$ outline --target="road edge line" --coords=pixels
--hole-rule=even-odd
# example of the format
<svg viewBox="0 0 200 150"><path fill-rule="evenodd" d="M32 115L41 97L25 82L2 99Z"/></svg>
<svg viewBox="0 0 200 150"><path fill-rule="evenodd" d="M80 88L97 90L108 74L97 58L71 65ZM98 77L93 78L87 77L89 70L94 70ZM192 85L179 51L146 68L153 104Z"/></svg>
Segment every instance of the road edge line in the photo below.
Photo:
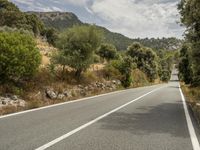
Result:
<svg viewBox="0 0 200 150"><path fill-rule="evenodd" d="M127 89L116 91L111 92L97 95L83 98L72 100L69 101L56 104L45 106L33 109L26 110L18 112L5 115L0 116L0 119L2 119L10 117L19 115L31 112L33 112L41 110L55 107L64 105L68 104L75 103L82 101L89 100L91 99L100 97L109 95L114 94L115 94L131 90L136 89L138 88L133 88L131 89ZM138 87L141 88L145 88L143 87ZM148 86L151 87L153 86Z"/></svg>
<svg viewBox="0 0 200 150"><path fill-rule="evenodd" d="M104 114L81 126L61 136L55 139L50 142L43 145L38 148L34 149L37 150L44 150L50 147L63 140L80 131L88 127L93 124L102 119L119 110L131 104L136 101L137 101L146 96L157 91L162 88L165 88L163 87L159 87L161 88L157 88L145 94L143 94L143 95L120 106Z"/></svg>
<svg viewBox="0 0 200 150"><path fill-rule="evenodd" d="M181 87L179 83L179 89L181 96L181 97L183 104L185 115L188 128L190 136L191 142L192 142L193 150L200 150L200 147L198 139L195 131L194 126L192 122L190 114L188 110L187 104L183 93Z"/></svg>

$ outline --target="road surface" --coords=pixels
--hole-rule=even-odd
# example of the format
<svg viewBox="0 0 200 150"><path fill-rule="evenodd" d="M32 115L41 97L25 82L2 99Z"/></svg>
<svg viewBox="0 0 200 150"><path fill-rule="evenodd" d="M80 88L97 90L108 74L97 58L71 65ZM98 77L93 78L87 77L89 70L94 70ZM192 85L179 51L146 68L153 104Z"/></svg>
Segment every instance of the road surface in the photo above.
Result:
<svg viewBox="0 0 200 150"><path fill-rule="evenodd" d="M188 116L187 111L179 88L179 84L177 80L176 72L173 72L172 81L167 84L158 85L133 89L122 91L74 102L36 110L3 117L0 118L0 150L42 150L46 149L51 150L199 150L199 142L198 144L199 131L192 115Z"/></svg>

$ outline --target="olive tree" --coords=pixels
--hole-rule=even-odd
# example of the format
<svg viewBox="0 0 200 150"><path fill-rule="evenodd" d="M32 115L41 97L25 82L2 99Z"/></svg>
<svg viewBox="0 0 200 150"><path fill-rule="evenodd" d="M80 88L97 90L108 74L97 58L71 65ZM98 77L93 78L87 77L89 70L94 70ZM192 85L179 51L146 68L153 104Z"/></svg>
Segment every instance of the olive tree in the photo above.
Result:
<svg viewBox="0 0 200 150"><path fill-rule="evenodd" d="M65 65L70 67L74 69L76 73L75 72L75 76L79 78L82 72L89 68L92 63L93 63L94 59L94 53L99 45L101 40L101 33L97 30L95 26L89 26L83 25L85 26L75 26L62 33L59 37L58 41L57 46L60 50L59 54L57 55L61 55L60 57L56 57L54 58L58 58L62 61L60 62L63 66ZM56 62L59 63L59 60Z"/></svg>

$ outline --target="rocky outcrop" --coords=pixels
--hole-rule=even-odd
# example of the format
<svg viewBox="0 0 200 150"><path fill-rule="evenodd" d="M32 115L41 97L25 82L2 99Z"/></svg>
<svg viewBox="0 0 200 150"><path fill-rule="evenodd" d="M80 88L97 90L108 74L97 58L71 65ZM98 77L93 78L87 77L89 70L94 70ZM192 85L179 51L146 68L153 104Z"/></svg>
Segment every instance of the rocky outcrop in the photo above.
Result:
<svg viewBox="0 0 200 150"><path fill-rule="evenodd" d="M103 92L109 91L113 91L117 89L121 84L122 83L118 80L112 80L114 81L99 82L95 82L88 85L79 85L75 86L70 89L63 89L63 92L59 92L54 89L49 87L45 88L45 94L48 99L49 99L56 100L54 99L63 100L68 100L69 98L76 97L82 97L92 94L90 93L99 94L94 92L96 91Z"/></svg>
<svg viewBox="0 0 200 150"><path fill-rule="evenodd" d="M47 88L45 94L46 92L46 96L51 99L56 99L58 95L56 93L52 88Z"/></svg>
<svg viewBox="0 0 200 150"><path fill-rule="evenodd" d="M26 106L26 102L24 100L20 99L15 95L6 95L6 97L0 97L0 109L1 107L10 106L21 107L25 107Z"/></svg>

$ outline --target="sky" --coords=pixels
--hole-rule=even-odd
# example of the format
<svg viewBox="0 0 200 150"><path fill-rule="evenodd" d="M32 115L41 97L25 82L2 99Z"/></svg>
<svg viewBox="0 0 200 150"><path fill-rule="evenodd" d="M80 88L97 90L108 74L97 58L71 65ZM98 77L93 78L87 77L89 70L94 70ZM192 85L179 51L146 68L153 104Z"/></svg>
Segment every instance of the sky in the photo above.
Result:
<svg viewBox="0 0 200 150"><path fill-rule="evenodd" d="M96 24L105 27L114 32L120 33L131 38L144 38L148 37L149 38L153 37L156 38L169 37L173 37L182 38L184 28L180 26L180 17L177 9L177 5L179 2L179 0L10 0L13 2L23 11L56 11L73 12L78 16L80 20L84 22Z"/></svg>

